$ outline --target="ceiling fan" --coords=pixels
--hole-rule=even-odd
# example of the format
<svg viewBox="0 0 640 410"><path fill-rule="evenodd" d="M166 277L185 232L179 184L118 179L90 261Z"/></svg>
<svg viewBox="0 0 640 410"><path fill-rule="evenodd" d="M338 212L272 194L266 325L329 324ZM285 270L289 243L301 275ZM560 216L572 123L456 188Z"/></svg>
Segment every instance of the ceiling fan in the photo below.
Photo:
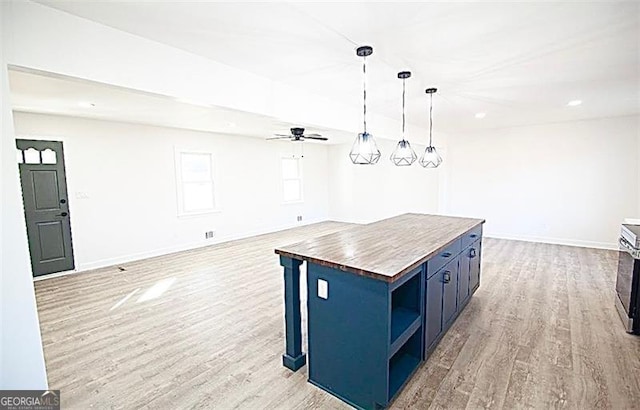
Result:
<svg viewBox="0 0 640 410"><path fill-rule="evenodd" d="M288 139L292 141L303 141L308 139L311 140L317 140L326 141L329 139L326 137L324 137L319 134L304 134L305 128L295 127L290 129L291 133L290 135L279 134L275 134L275 136L267 139L267 140Z"/></svg>

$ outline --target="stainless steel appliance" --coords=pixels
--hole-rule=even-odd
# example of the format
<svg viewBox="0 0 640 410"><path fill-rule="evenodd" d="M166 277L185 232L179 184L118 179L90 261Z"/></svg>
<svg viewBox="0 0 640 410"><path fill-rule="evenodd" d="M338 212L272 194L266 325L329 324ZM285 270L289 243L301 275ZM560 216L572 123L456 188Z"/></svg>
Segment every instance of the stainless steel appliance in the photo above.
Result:
<svg viewBox="0 0 640 410"><path fill-rule="evenodd" d="M633 225L623 224L619 241L620 246L616 286L616 307L626 329L628 333L640 334L640 225Z"/></svg>

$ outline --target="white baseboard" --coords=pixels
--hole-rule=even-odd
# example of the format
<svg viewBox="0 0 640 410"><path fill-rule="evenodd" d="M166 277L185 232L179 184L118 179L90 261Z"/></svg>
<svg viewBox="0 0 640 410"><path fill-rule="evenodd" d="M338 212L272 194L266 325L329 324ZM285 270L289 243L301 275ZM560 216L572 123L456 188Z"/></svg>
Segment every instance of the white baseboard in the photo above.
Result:
<svg viewBox="0 0 640 410"><path fill-rule="evenodd" d="M374 221L366 219L343 218L338 217L333 217L335 218L331 218L328 220L335 222L360 225L368 224L374 222Z"/></svg>
<svg viewBox="0 0 640 410"><path fill-rule="evenodd" d="M268 228L258 229L241 233L216 238L212 240L204 240L188 243L132 254L90 262L78 264L76 270L55 273L34 278L34 281L43 280L72 274L83 273L93 270L117 265L164 255L210 246L235 240L243 239L254 236L276 232L297 227L309 225L321 222L328 221L328 219L320 219L301 222L296 222L289 224L283 224Z"/></svg>
<svg viewBox="0 0 640 410"><path fill-rule="evenodd" d="M618 250L618 244L616 243L601 242L559 238L541 237L537 237L521 235L515 235L496 233L485 233L484 236L490 238L513 240L542 243L560 245L591 248L611 250Z"/></svg>
<svg viewBox="0 0 640 410"><path fill-rule="evenodd" d="M547 237L541 237L522 235L516 235L500 233L491 233L484 231L484 237L500 239L514 240L552 244L600 249L613 250L618 250L618 243L616 242L611 243L607 242L587 241L583 240L559 238ZM359 220L337 217L339 218L332 218L333 221L349 223L364 224L373 222L369 220Z"/></svg>
<svg viewBox="0 0 640 410"><path fill-rule="evenodd" d="M76 270L57 273L35 277L33 281L36 281L90 271L97 269L178 252L200 248L259 235L271 233L302 226L328 221L351 223L367 223L368 221L341 220L343 218L324 218L326 219L311 220L298 223L284 224L273 227L254 230L218 238L214 240L205 240L194 242L132 254L85 263L79 264ZM496 233L484 233L485 237L491 238L572 246L611 250L618 250L618 243L613 243L558 238L542 237Z"/></svg>

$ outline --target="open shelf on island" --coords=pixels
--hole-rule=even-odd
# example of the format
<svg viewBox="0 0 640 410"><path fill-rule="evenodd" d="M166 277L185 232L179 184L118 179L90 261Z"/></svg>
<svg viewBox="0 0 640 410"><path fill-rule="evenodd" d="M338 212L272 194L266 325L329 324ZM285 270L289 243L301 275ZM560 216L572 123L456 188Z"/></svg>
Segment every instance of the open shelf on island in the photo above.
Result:
<svg viewBox="0 0 640 410"><path fill-rule="evenodd" d="M391 337L392 343L398 339L402 334L410 328L412 324L416 323L420 323L420 312L402 307L397 308L392 310L392 314Z"/></svg>
<svg viewBox="0 0 640 410"><path fill-rule="evenodd" d="M416 275L395 289L394 289L391 296L392 302L390 337L390 344L392 345L401 338L407 338L415 331L415 327L420 325L421 320L421 275Z"/></svg>
<svg viewBox="0 0 640 410"><path fill-rule="evenodd" d="M393 310L392 317L392 330L391 328L392 341L389 352L390 356L396 353L399 349L422 325L422 317L417 313L415 311L403 308L398 308Z"/></svg>
<svg viewBox="0 0 640 410"><path fill-rule="evenodd" d="M391 400L418 366L421 360L421 332L417 331L409 339L391 358L389 362L389 390L388 394L389 400Z"/></svg>

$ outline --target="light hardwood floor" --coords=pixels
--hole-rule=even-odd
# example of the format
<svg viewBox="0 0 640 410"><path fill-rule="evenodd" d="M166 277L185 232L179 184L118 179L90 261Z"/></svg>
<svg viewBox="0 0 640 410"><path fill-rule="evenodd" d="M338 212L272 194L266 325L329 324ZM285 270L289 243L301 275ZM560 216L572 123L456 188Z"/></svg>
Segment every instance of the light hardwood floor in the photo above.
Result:
<svg viewBox="0 0 640 410"><path fill-rule="evenodd" d="M283 343L283 277L274 248L309 237L342 229L348 225L328 222L122 265L126 271L113 268L39 281L35 285L50 388L61 389L63 409L114 408L175 408L264 409L350 408L344 403L306 382L306 366L294 373L281 366ZM481 287L427 362L423 364L392 405L392 409L463 408L503 408L640 409L640 337L625 334L613 304L617 252L504 240L484 239Z"/></svg>

